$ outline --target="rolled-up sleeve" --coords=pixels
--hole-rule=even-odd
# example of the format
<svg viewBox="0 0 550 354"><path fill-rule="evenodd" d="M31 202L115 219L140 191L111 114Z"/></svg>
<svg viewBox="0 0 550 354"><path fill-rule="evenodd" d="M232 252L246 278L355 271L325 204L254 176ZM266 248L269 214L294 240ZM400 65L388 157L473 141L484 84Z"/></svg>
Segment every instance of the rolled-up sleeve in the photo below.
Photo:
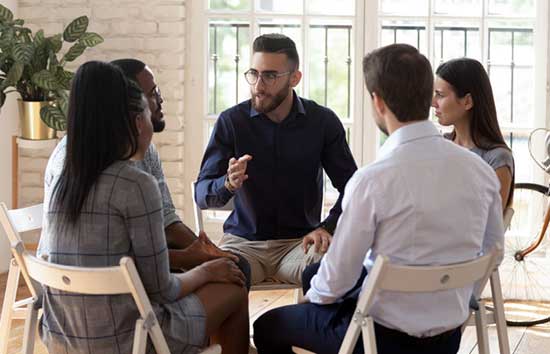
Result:
<svg viewBox="0 0 550 354"><path fill-rule="evenodd" d="M164 230L162 201L158 186L153 176L148 175L133 184L128 194L126 219L127 227L132 249L130 253L133 254L138 272L148 295L152 302L161 303L170 303L178 299L181 286L180 280L170 273L169 267L168 250Z"/></svg>

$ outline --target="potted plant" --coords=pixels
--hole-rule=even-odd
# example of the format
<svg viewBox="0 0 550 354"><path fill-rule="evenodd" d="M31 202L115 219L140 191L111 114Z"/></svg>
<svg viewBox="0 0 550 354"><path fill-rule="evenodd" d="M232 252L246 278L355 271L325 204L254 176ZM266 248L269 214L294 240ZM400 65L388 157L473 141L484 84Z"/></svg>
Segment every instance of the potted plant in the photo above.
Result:
<svg viewBox="0 0 550 354"><path fill-rule="evenodd" d="M18 92L21 97L19 101L21 137L28 139L43 139L54 138L57 130L65 130L68 102L68 93L74 72L66 69L65 65L79 57L87 48L95 46L103 42L103 38L98 34L86 31L89 21L86 16L78 17L65 28L64 33L46 37L42 29L33 34L30 29L24 26L24 19L13 19L13 13L4 6L0 5L0 109L5 102L7 93ZM64 54L60 53L64 43L73 43Z"/></svg>

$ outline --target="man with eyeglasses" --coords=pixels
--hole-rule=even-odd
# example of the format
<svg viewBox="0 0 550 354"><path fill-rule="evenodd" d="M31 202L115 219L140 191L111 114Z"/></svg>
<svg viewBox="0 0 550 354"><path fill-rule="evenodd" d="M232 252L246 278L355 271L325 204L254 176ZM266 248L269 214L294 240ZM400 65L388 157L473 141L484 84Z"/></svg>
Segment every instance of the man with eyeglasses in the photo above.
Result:
<svg viewBox="0 0 550 354"><path fill-rule="evenodd" d="M341 210L341 201L345 185L357 168L346 140L346 134L338 117L329 109L298 96L294 90L302 78L296 46L290 38L280 34L267 34L254 39L251 68L243 74L250 86L251 98L221 113L216 123L204 155L195 189L197 202L202 209L221 207L233 199L235 209L224 223L224 234L219 248L244 256L251 265L253 285L271 278L281 282L300 284L302 272L307 265L319 260L328 247ZM323 203L323 169L341 194L325 220L320 220Z"/></svg>
<svg viewBox="0 0 550 354"><path fill-rule="evenodd" d="M152 142L143 159L136 162L136 166L146 172L154 176L157 181L162 197L165 232L169 249L170 265L172 269L190 269L211 260L222 257L227 257L236 262L247 280L247 287L250 287L250 268L245 259L226 251L221 250L211 242L205 233L201 232L197 237L193 231L183 223L177 214L163 172L160 157L155 146ZM156 83L154 73L145 63L136 59L119 59L111 62L120 68L127 78L136 82L145 94L151 111L151 119L154 133L162 132L166 125L162 108L163 99L159 88ZM56 147L49 160L46 170L46 175L60 173L64 162L66 146L65 136Z"/></svg>

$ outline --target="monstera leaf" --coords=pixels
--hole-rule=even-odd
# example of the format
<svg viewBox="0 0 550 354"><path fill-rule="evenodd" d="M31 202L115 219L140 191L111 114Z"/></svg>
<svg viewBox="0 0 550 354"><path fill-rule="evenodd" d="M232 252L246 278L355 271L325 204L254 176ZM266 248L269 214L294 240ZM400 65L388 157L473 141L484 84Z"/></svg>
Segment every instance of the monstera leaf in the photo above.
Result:
<svg viewBox="0 0 550 354"><path fill-rule="evenodd" d="M71 22L66 28L63 34L63 39L68 42L75 42L85 33L88 26L89 21L87 16L81 16Z"/></svg>

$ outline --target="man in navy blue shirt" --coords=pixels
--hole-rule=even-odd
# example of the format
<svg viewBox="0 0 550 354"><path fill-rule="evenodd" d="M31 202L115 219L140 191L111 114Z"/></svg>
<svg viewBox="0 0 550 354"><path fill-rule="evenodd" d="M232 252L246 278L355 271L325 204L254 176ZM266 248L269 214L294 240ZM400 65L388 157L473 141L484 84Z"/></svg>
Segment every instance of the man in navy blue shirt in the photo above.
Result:
<svg viewBox="0 0 550 354"><path fill-rule="evenodd" d="M294 91L303 74L298 70L299 60L294 42L282 34L267 34L254 39L251 68L244 75L250 86L252 98L221 113L216 123L204 156L196 185L196 201L202 209L224 206L233 197L235 209L224 223L224 236L219 247L240 255L249 261L252 271L252 285L270 278L300 285L302 272L306 265L319 260L328 247L341 210L341 201L346 183L357 168L346 140L345 131L339 119L331 110L296 95ZM323 168L341 195L324 222L320 220L323 197Z"/></svg>

